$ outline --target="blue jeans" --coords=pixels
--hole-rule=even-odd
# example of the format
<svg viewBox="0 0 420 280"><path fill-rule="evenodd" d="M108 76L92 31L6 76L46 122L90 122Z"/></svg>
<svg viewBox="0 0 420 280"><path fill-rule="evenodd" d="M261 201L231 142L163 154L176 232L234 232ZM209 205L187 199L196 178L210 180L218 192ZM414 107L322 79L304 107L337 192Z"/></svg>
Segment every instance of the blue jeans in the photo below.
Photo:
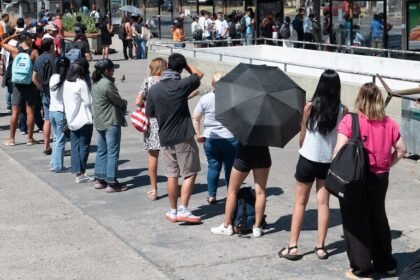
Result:
<svg viewBox="0 0 420 280"><path fill-rule="evenodd" d="M97 152L95 166L95 178L101 180L106 180L109 184L116 183L117 179L118 165L121 137L121 126L115 125L110 127L106 130L97 130Z"/></svg>
<svg viewBox="0 0 420 280"><path fill-rule="evenodd" d="M207 175L208 191L209 197L215 197L216 195L218 184L220 172L221 172L222 164L224 164L225 177L226 185L229 186L229 180L231 171L235 158L236 151L238 146L238 141L236 138L220 139L206 138L204 145L205 155L206 153L208 164L208 171Z"/></svg>
<svg viewBox="0 0 420 280"><path fill-rule="evenodd" d="M146 45L146 41L140 38L137 37L133 40L135 40L136 46L136 55L137 59L147 59Z"/></svg>
<svg viewBox="0 0 420 280"><path fill-rule="evenodd" d="M5 100L6 104L6 108L9 110L11 110L12 106L11 99L11 94L8 90L7 86L4 87Z"/></svg>
<svg viewBox="0 0 420 280"><path fill-rule="evenodd" d="M63 112L56 111L49 111L49 117L54 138L54 143L50 163L50 168L53 170L60 170L64 168L63 163L64 159L65 145L65 140L66 142L65 136L62 130L66 122Z"/></svg>
<svg viewBox="0 0 420 280"><path fill-rule="evenodd" d="M87 124L79 129L74 131L70 130L71 152L71 163L72 173L78 174L83 173L84 174L86 170L87 162L89 155L89 151L90 145L93 129L93 124Z"/></svg>

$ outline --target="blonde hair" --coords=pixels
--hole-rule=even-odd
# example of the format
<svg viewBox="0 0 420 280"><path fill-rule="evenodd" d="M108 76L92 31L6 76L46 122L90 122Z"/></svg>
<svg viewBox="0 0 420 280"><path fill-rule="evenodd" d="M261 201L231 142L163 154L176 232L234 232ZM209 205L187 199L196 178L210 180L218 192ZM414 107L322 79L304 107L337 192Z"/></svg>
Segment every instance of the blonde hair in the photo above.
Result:
<svg viewBox="0 0 420 280"><path fill-rule="evenodd" d="M218 71L213 74L212 83L213 88L214 88L216 84L220 79L226 75L226 73L221 71Z"/></svg>
<svg viewBox="0 0 420 280"><path fill-rule="evenodd" d="M159 76L161 75L163 71L167 69L167 61L164 59L159 57L154 59L153 59L149 65L150 75L151 76Z"/></svg>
<svg viewBox="0 0 420 280"><path fill-rule="evenodd" d="M365 84L360 88L355 104L356 109L363 114L370 120L383 120L385 117L385 110L384 101L380 90L374 83L370 82Z"/></svg>

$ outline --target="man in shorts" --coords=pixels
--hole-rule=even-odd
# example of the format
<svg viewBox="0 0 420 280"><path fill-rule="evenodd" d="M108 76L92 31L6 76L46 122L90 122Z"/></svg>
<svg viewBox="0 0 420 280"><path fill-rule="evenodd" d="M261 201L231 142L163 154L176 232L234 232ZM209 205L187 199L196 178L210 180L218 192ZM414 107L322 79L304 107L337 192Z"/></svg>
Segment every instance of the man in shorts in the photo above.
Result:
<svg viewBox="0 0 420 280"><path fill-rule="evenodd" d="M166 214L166 219L173 223L178 222L201 223L201 218L193 215L188 209L188 205L197 174L200 170L199 151L194 136L194 130L188 105L188 98L200 85L200 80L204 74L201 71L187 63L185 57L177 52L168 57L168 69L162 73L159 83L150 88L146 108L146 115L150 117L156 117L159 127L159 134L162 158L165 168L168 181L167 186L171 209ZM181 190L180 204L177 208L177 203L179 191L178 186L178 176L182 176L183 180ZM182 80L180 75L184 69L192 75Z"/></svg>

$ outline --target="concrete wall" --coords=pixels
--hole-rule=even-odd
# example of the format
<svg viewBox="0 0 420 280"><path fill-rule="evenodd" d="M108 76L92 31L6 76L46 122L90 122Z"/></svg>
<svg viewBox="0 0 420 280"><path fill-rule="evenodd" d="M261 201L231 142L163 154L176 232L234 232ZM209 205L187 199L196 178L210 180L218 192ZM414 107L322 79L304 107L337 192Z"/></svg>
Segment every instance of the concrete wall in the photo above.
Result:
<svg viewBox="0 0 420 280"><path fill-rule="evenodd" d="M201 90L206 93L211 87L211 74L216 71L223 71L228 72L241 62L247 63L272 65L284 70L286 65L288 75L307 92L307 99L310 99L317 85L319 77L324 70L328 68L359 72L369 73L369 75L360 75L340 73L342 84L342 102L352 110L356 95L361 85L371 81L376 72L382 75L397 77L404 79L420 79L419 71L420 67L420 62L376 57L324 52L316 52L309 50L283 48L263 45L265 46L234 47L203 49L177 49L176 51L182 53L195 65L205 73ZM401 99L394 97L387 107L387 113L399 120L401 116ZM417 87L418 83L386 79L392 89L403 89ZM167 57L170 53L170 49L166 48L156 49L152 47L149 53L149 59L160 56ZM290 65L288 63L298 62L307 66L316 66L321 69ZM255 59L249 60L253 57L257 57L273 61L264 61ZM384 99L387 91L383 90ZM376 82L381 87L380 81Z"/></svg>

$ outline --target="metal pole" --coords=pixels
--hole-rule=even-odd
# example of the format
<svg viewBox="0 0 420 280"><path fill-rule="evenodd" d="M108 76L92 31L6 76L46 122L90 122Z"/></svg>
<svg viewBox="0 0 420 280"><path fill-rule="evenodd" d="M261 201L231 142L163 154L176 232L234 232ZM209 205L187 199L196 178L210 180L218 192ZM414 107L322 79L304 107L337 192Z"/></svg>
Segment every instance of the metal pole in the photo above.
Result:
<svg viewBox="0 0 420 280"><path fill-rule="evenodd" d="M158 2L158 25L159 39L161 39L161 4L160 0Z"/></svg>
<svg viewBox="0 0 420 280"><path fill-rule="evenodd" d="M383 21L384 30L383 39L384 43L383 47L386 49L388 48L388 32L387 15L387 0L384 0L384 23Z"/></svg>

